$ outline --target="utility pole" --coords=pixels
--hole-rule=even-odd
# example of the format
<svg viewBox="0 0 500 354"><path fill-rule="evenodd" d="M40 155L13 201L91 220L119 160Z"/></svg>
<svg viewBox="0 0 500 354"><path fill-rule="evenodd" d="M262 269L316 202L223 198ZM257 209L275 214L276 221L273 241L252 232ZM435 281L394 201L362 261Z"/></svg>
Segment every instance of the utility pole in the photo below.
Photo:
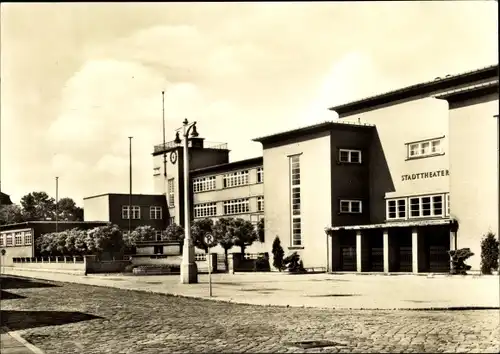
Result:
<svg viewBox="0 0 500 354"><path fill-rule="evenodd" d="M165 179L167 175L166 170L166 148L165 143L166 145L165 126L165 115L164 96L165 91L162 91L162 113L163 133L163 155L164 173L164 177ZM165 187L165 183L163 183L164 185ZM166 195L166 190L165 193Z"/></svg>
<svg viewBox="0 0 500 354"><path fill-rule="evenodd" d="M58 231L58 178L60 177L55 177L56 183L56 197L55 212L56 230L56 234Z"/></svg>
<svg viewBox="0 0 500 354"><path fill-rule="evenodd" d="M129 223L128 228L129 235L130 237L131 229L132 209L131 210L132 202L132 138L134 137L128 137L129 139L129 206L128 215Z"/></svg>

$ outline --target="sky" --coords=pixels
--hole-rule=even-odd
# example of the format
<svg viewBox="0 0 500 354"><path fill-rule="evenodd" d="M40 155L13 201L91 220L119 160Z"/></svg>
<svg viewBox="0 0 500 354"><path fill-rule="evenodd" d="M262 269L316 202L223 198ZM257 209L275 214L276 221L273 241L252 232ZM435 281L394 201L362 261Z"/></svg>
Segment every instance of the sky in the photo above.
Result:
<svg viewBox="0 0 500 354"><path fill-rule="evenodd" d="M253 138L337 118L329 107L451 74L456 74L498 63L498 3L493 1L406 2L156 3L1 3L1 73L1 189L15 202L31 191L45 191L55 198L55 177L59 176L59 197L71 197L82 207L84 197L105 193L129 193L129 136L132 136L133 193L153 193L153 145L162 143L162 89L165 94L166 141L173 140L184 118L196 122L199 134L211 142L227 142L231 150L230 162L262 155L262 147Z"/></svg>

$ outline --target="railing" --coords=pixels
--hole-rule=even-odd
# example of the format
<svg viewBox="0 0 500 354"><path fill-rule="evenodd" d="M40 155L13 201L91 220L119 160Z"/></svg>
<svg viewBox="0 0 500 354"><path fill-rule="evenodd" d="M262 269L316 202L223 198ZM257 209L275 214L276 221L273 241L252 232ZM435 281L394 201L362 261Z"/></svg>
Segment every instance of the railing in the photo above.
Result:
<svg viewBox="0 0 500 354"><path fill-rule="evenodd" d="M161 152L177 147L181 147L184 145L181 143L177 143L174 141L169 141L171 142L167 142L164 144L159 144L154 146L154 152L157 153ZM204 141L203 146L203 148L208 149L228 150L228 144L226 143L214 142L210 142ZM189 147L193 146L192 145L192 141L190 139L189 143Z"/></svg>
<svg viewBox="0 0 500 354"><path fill-rule="evenodd" d="M13 257L13 263L84 263L84 256L46 256L44 257Z"/></svg>
<svg viewBox="0 0 500 354"><path fill-rule="evenodd" d="M195 261L206 261L206 254L204 253L196 253L195 256Z"/></svg>

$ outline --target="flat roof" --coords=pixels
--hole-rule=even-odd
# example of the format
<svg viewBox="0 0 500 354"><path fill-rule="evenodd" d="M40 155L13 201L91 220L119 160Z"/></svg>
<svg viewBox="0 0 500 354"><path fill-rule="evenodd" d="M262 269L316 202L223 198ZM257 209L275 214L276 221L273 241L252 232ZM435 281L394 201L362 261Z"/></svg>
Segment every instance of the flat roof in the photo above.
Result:
<svg viewBox="0 0 500 354"><path fill-rule="evenodd" d="M339 226L329 227L325 228L325 232L337 231L344 230L353 230L374 229L387 228L410 227L426 226L445 225L452 225L457 223L457 221L453 219L439 219L437 220L420 220L410 221L390 222L378 224L355 225L343 226Z"/></svg>
<svg viewBox="0 0 500 354"><path fill-rule="evenodd" d="M274 134L253 139L252 140L256 142L267 143L276 142L299 137L303 136L305 134L312 134L319 133L333 129L340 128L340 129L348 127L351 129L364 128L372 128L376 126L370 124L364 123L357 123L337 121L327 121L312 125L281 132Z"/></svg>
<svg viewBox="0 0 500 354"><path fill-rule="evenodd" d="M35 220L31 221L28 221L17 223L2 225L0 226L0 230L3 230L4 228L25 227L29 227L30 225L37 224L56 224L56 220ZM111 222L103 221L57 221L57 224L77 224L75 225L82 224L82 225L89 224L108 224Z"/></svg>
<svg viewBox="0 0 500 354"><path fill-rule="evenodd" d="M191 175L198 175L212 172L216 172L227 171L238 168L242 168L260 165L263 164L263 156L258 156L260 157L256 157L237 161L221 164L206 167L192 170L190 172Z"/></svg>
<svg viewBox="0 0 500 354"><path fill-rule="evenodd" d="M100 194L87 197L82 198L85 199L83 200L94 198L111 195L129 196L129 193L103 193L105 194ZM137 196L151 196L155 197L159 196L164 197L164 195L160 194L132 194L132 197Z"/></svg>
<svg viewBox="0 0 500 354"><path fill-rule="evenodd" d="M329 108L329 109L338 113L340 118L372 109L379 106L414 97L452 88L471 83L492 78L498 77L498 64L493 65L455 75L448 75L443 78L437 78L434 80L409 86L399 89L347 103Z"/></svg>

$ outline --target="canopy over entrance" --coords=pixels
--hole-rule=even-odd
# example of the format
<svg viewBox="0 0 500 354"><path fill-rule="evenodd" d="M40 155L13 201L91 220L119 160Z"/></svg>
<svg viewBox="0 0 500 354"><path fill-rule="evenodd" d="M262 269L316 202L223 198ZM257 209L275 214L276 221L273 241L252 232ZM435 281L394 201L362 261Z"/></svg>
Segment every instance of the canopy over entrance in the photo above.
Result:
<svg viewBox="0 0 500 354"><path fill-rule="evenodd" d="M423 220L392 222L377 224L354 225L344 226L337 226L329 227L325 228L325 233L329 234L334 231L349 230L356 230L379 229L391 228L412 227L437 226L440 225L448 225L458 227L458 222L454 219L439 219L437 220Z"/></svg>

